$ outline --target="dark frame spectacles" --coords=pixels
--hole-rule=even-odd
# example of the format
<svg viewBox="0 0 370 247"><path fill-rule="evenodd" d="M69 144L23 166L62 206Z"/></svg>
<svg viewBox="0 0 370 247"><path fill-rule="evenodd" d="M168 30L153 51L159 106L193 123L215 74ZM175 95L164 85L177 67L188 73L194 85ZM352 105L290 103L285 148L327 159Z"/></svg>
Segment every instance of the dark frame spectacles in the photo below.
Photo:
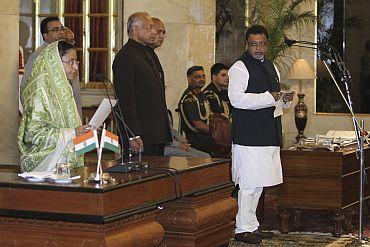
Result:
<svg viewBox="0 0 370 247"><path fill-rule="evenodd" d="M61 27L55 27L51 29L47 30L47 32L53 32L64 31L67 29L63 26L59 26Z"/></svg>
<svg viewBox="0 0 370 247"><path fill-rule="evenodd" d="M252 47L258 47L256 46L262 47L266 47L267 46L267 42L248 42L248 45Z"/></svg>

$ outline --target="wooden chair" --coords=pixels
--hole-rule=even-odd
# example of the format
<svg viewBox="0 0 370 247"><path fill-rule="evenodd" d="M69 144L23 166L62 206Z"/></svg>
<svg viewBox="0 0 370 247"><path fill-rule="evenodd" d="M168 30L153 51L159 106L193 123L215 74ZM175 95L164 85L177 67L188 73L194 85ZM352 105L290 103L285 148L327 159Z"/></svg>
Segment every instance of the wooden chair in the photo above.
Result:
<svg viewBox="0 0 370 247"><path fill-rule="evenodd" d="M213 157L228 158L232 157L231 156L231 145L232 141L231 134L231 124L228 118L220 114L214 114L210 116L209 124L210 130L214 144L214 150Z"/></svg>

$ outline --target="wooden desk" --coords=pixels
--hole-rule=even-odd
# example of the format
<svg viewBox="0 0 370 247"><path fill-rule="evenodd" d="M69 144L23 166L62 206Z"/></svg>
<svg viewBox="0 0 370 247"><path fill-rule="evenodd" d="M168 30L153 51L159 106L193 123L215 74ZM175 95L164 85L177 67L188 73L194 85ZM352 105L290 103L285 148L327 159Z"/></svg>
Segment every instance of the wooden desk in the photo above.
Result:
<svg viewBox="0 0 370 247"><path fill-rule="evenodd" d="M352 224L353 206L358 205L359 195L359 160L357 160L354 150L346 150L342 152L318 151L298 151L282 150L281 153L284 181L278 191L278 205L281 210L281 232L286 233L289 231L288 220L291 211L294 211L293 225L297 227L301 225L300 221L302 209L330 210L334 213L334 221L333 236L341 236L344 217L346 215L346 226L350 228ZM365 150L366 157L365 164L367 174L369 174L370 164L370 149ZM365 185L365 198L369 199L370 182Z"/></svg>
<svg viewBox="0 0 370 247"><path fill-rule="evenodd" d="M152 168L146 171L134 172L126 174L112 174L113 181L106 184L98 184L83 181L96 169L94 165L74 170L73 175L80 174L82 178L73 184L65 185L50 183L30 183L18 177L16 172L6 172L0 173L0 246L123 246L127 247L166 246L220 246L228 243L232 235L234 224L232 220L235 216L237 203L230 196L233 187L230 181L230 161L226 160L206 158L151 157L146 160ZM176 198L180 193L180 185L175 186L174 178L158 170L161 167L169 167L178 169L181 183L182 198ZM105 165L104 169L114 163L110 162Z"/></svg>

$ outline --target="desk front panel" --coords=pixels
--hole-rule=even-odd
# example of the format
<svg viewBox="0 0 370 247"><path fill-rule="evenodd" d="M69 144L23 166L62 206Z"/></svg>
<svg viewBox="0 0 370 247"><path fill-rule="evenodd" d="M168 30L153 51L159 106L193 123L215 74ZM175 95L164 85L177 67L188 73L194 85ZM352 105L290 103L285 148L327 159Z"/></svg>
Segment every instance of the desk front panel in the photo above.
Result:
<svg viewBox="0 0 370 247"><path fill-rule="evenodd" d="M358 193L359 183L359 160L357 160L354 151L337 152L323 151L302 151L282 150L281 157L283 170L284 182L280 187L278 194L278 199L279 207L286 208L319 209L343 209L357 203L359 197ZM370 169L370 150L366 149L366 156L369 157L366 161L367 170ZM366 198L369 194L370 184L365 184L365 194Z"/></svg>

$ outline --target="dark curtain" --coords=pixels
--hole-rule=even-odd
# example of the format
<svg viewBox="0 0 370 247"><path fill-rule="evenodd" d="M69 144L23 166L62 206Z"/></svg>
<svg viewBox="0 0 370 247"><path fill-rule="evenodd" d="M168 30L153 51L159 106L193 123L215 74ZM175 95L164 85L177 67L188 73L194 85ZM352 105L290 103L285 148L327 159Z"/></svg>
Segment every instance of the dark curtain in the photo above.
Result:
<svg viewBox="0 0 370 247"><path fill-rule="evenodd" d="M89 64L90 71L89 72L90 82L97 82L96 74L100 74L107 75L108 61L108 36L109 32L108 27L108 0L90 0L90 15L99 14L99 16L92 16L89 18L90 22L90 48L98 48L100 50L92 50L90 49ZM76 46L78 53L78 58L80 62L80 78L82 81L83 69L82 45L83 31L83 0L65 0L65 25L71 29L75 34ZM78 15L76 16L68 16L71 14Z"/></svg>

